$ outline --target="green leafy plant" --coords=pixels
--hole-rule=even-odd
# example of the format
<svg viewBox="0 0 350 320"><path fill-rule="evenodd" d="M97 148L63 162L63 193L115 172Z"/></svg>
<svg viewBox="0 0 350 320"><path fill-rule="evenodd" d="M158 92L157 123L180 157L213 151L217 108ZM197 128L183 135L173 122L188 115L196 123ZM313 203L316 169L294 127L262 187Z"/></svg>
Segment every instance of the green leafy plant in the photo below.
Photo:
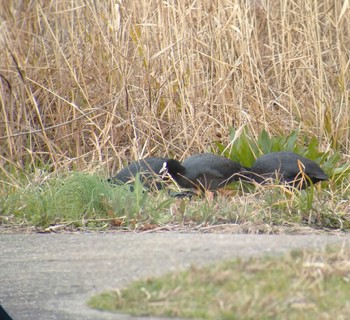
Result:
<svg viewBox="0 0 350 320"><path fill-rule="evenodd" d="M230 136L231 142L228 147L219 142L214 143L218 151L227 157L239 162L246 167L251 167L257 158L264 154L281 151L291 151L314 161L320 165L331 179L337 183L340 183L342 179L348 176L350 172L350 164L346 163L341 164L341 157L338 151L332 153L329 151L321 152L318 140L314 137L310 138L305 136L300 136L298 130L294 130L288 135L284 135L271 137L264 129L256 139L251 135L245 126L240 135L234 128L230 128Z"/></svg>

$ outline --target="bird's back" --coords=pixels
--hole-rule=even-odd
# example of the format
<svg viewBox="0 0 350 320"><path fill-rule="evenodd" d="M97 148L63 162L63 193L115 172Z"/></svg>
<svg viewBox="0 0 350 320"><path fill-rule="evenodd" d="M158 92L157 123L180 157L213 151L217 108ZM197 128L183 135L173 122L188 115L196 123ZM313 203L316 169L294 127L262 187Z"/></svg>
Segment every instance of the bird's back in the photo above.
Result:
<svg viewBox="0 0 350 320"><path fill-rule="evenodd" d="M208 153L199 154L193 155L185 159L182 164L186 170L186 178L196 185L200 184L204 187L208 189L215 190L226 185L226 184L239 179L236 174L242 170L242 166L238 163L231 160L227 158Z"/></svg>
<svg viewBox="0 0 350 320"><path fill-rule="evenodd" d="M316 162L301 156L292 152L274 152L262 156L258 158L252 167L250 171L254 174L260 175L264 178L274 178L283 180L287 182L290 182L296 179L302 172L306 174L314 183L320 181L329 179L323 171Z"/></svg>

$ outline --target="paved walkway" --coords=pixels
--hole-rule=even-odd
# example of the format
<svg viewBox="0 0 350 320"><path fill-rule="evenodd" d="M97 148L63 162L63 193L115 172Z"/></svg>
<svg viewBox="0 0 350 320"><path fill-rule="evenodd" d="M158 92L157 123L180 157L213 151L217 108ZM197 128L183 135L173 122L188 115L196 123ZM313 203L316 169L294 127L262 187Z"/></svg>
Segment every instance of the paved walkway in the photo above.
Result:
<svg viewBox="0 0 350 320"><path fill-rule="evenodd" d="M136 234L132 233L80 234L0 234L0 303L15 320L35 319L40 320L59 319L57 320L140 319L123 315L97 311L87 307L86 302L91 295L105 290L123 287L133 280L149 276L158 276L166 272L187 268L193 264L204 265L220 260L266 254L279 254L295 248L319 248L333 244L350 243L350 236L302 235L253 235L174 233L160 233ZM144 318L150 320L156 318Z"/></svg>

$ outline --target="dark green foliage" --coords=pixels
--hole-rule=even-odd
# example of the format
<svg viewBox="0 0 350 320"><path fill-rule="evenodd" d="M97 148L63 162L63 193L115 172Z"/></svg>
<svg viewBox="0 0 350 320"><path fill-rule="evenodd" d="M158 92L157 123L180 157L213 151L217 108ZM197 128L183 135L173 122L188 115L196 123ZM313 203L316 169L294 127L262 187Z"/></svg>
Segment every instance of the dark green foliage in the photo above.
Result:
<svg viewBox="0 0 350 320"><path fill-rule="evenodd" d="M231 143L229 148L220 143L216 143L216 147L220 153L233 160L239 162L246 167L251 167L257 158L264 154L281 151L291 151L310 159L319 164L330 178L337 183L340 183L342 179L348 176L350 172L350 163L341 164L341 157L338 151L330 152L321 152L319 143L316 137L312 137L300 136L298 130L294 130L288 135L272 137L264 130L259 134L256 140L249 132L246 126L238 137L237 132L234 128L230 128L230 135Z"/></svg>

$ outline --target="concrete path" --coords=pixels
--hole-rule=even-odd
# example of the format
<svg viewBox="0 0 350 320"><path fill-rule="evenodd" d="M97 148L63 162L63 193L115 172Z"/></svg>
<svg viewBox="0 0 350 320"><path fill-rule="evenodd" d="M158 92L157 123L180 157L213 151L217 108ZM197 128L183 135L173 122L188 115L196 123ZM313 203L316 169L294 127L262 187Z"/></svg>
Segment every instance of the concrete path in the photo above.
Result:
<svg viewBox="0 0 350 320"><path fill-rule="evenodd" d="M260 235L169 233L149 233L143 234L123 233L96 234L0 234L0 303L14 320L36 319L80 320L113 319L123 320L130 319L142 319L123 315L92 310L86 306L86 302L91 295L109 289L120 288L137 279L150 276L158 276L167 272L186 268L194 264L203 265L230 258L267 254L279 254L295 248L321 248L327 245L350 243L350 236L302 235ZM156 318L144 318L150 320Z"/></svg>

